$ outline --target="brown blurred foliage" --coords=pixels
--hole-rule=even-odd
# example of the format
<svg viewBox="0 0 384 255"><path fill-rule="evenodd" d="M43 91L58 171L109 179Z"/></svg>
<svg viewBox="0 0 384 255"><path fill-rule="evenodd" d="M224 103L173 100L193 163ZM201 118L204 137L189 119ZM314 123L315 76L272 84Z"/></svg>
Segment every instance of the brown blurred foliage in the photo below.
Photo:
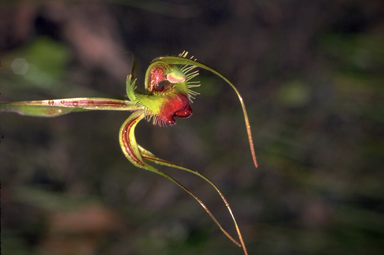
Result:
<svg viewBox="0 0 384 255"><path fill-rule="evenodd" d="M384 89L384 6L383 1L314 0L260 1L255 0L175 1L121 1L112 2L94 1L31 1L5 2L0 5L0 101L16 101L65 97L102 96L116 97L125 95L125 78L130 72L133 53L138 61L139 89L146 66L153 58L164 55L175 55L187 49L200 61L218 70L238 87L248 108L260 167L254 170L250 157L240 108L233 92L218 79L203 71L199 78L203 85L196 90L201 93L193 104L194 116L171 128L160 128L141 122L137 135L139 143L160 157L199 171L214 181L228 199L237 217L250 254L382 254L384 241L383 159L384 151ZM11 114L0 114L0 138L2 253L14 254L242 254L240 250L222 235L198 204L171 183L131 166L120 151L117 139L118 129L129 113L87 112L52 119L23 117ZM211 188L198 179L170 170L169 172L199 195L229 231L235 233L225 207ZM14 58L26 58L35 72L34 79L14 74L10 67ZM61 66L60 75L51 73L36 62L45 60L45 66ZM58 60L50 57L57 53L55 49L63 49L65 56ZM52 78L43 86L39 82L44 74Z"/></svg>

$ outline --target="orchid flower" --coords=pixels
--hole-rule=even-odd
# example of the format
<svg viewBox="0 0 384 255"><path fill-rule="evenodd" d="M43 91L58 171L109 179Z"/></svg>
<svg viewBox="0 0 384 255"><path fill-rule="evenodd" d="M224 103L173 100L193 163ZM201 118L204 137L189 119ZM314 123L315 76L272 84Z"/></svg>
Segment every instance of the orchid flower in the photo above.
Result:
<svg viewBox="0 0 384 255"><path fill-rule="evenodd" d="M119 132L119 140L122 151L129 161L136 166L151 171L164 177L176 184L197 200L221 230L230 240L243 249L244 254L248 254L239 228L228 202L218 188L209 180L198 172L159 158L138 144L135 137L135 128L142 119L152 121L154 125L164 126L168 125L172 126L176 124L175 117L188 118L192 115L191 102L199 94L191 89L200 86L199 81L190 81L198 75L197 67L210 71L220 77L234 89L240 101L242 107L251 153L255 167L257 167L257 163L253 143L249 121L244 103L240 94L231 82L218 72L193 58L187 58L188 52L184 52L176 56L168 56L156 58L149 66L146 72L144 94L136 91L136 83L135 72L127 77L126 90L129 100L101 98L78 98L0 103L0 112L15 112L22 115L49 117L54 117L73 112L97 110L129 111L133 112L122 125ZM225 204L233 220L239 238L239 242L226 232L217 220L200 199L180 183L170 176L148 163L159 164L189 172L205 180L216 190ZM137 68L134 62L133 69Z"/></svg>

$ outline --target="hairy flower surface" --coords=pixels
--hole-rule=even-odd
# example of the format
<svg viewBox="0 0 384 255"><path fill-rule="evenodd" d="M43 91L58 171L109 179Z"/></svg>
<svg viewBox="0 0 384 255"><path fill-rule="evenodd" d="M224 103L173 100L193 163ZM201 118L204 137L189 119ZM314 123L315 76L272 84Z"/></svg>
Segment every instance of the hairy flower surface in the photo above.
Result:
<svg viewBox="0 0 384 255"><path fill-rule="evenodd" d="M127 91L129 98L138 105L145 108L146 115L148 120L153 118L153 123L161 126L165 126L168 124L172 126L176 124L175 117L184 118L189 118L193 113L190 104L192 102L193 96L199 94L189 89L191 87L200 86L194 82L190 82L191 79L198 75L198 71L190 72L196 66L184 66L180 68L175 65L167 64L159 64L152 67L149 73L150 76L148 89L145 94L140 94L135 91L134 82L130 83L130 79L128 79L130 87Z"/></svg>

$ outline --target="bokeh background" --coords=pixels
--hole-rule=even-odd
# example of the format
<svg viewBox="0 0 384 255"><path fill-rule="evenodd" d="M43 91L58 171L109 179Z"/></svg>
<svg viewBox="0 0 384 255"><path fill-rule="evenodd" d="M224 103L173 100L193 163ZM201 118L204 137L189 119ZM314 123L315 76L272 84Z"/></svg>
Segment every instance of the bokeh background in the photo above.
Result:
<svg viewBox="0 0 384 255"><path fill-rule="evenodd" d="M195 114L189 119L179 119L175 127L161 128L145 122L139 124L136 136L139 143L160 157L196 170L210 178L222 191L232 206L250 254L384 254L384 2L380 0L215 0L211 1L199 0L34 1L2 1L0 11L0 102L93 96L118 97L125 95L125 79L130 72L133 53L138 61L139 88L146 68L153 58L165 55L176 55L186 49L200 61L218 70L236 85L244 97L252 127L259 167L254 169L248 146L241 109L235 94L222 80L205 71L198 77L203 85L195 90L201 93L192 106ZM225 237L197 202L177 186L161 177L134 167L123 156L118 143L118 131L129 112L99 112L77 113L55 118L32 118L9 113L0 113L1 225L1 254L115 255L188 254L243 254L241 250ZM209 185L189 174L163 167L162 169L176 178L200 197L229 232L236 235L232 221L219 197Z"/></svg>

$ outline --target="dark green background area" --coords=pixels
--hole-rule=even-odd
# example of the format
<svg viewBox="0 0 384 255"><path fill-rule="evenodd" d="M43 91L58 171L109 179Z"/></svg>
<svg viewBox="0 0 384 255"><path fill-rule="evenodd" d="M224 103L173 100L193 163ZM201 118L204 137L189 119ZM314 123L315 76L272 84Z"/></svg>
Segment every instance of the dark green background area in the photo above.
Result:
<svg viewBox="0 0 384 255"><path fill-rule="evenodd" d="M201 93L192 104L194 115L189 119L178 119L175 127L160 128L144 121L138 125L136 135L139 144L160 157L196 170L208 177L220 188L232 207L250 254L274 254L278 255L303 254L382 254L384 248L384 4L380 0L364 1L221 0L213 1L73 1L4 3L0 5L1 24L0 29L0 102L95 96L118 97L125 95L125 80L130 71L133 53L138 61L138 87L142 89L143 75L152 58L165 55L176 55L186 49L200 61L216 69L234 83L244 98L252 127L259 168L254 168L249 150L241 109L235 93L220 79L205 71L196 78L202 85L194 90ZM55 118L36 118L7 113L0 113L1 229L1 252L8 255L67 254L145 255L160 254L243 254L241 250L225 237L197 202L174 184L161 177L134 167L122 154L118 141L119 128L130 112L94 112L71 114ZM220 198L210 186L194 176L179 171L160 167L198 195L228 231L236 236L232 221ZM14 74L12 64L18 58L25 59L29 65L25 75Z"/></svg>

